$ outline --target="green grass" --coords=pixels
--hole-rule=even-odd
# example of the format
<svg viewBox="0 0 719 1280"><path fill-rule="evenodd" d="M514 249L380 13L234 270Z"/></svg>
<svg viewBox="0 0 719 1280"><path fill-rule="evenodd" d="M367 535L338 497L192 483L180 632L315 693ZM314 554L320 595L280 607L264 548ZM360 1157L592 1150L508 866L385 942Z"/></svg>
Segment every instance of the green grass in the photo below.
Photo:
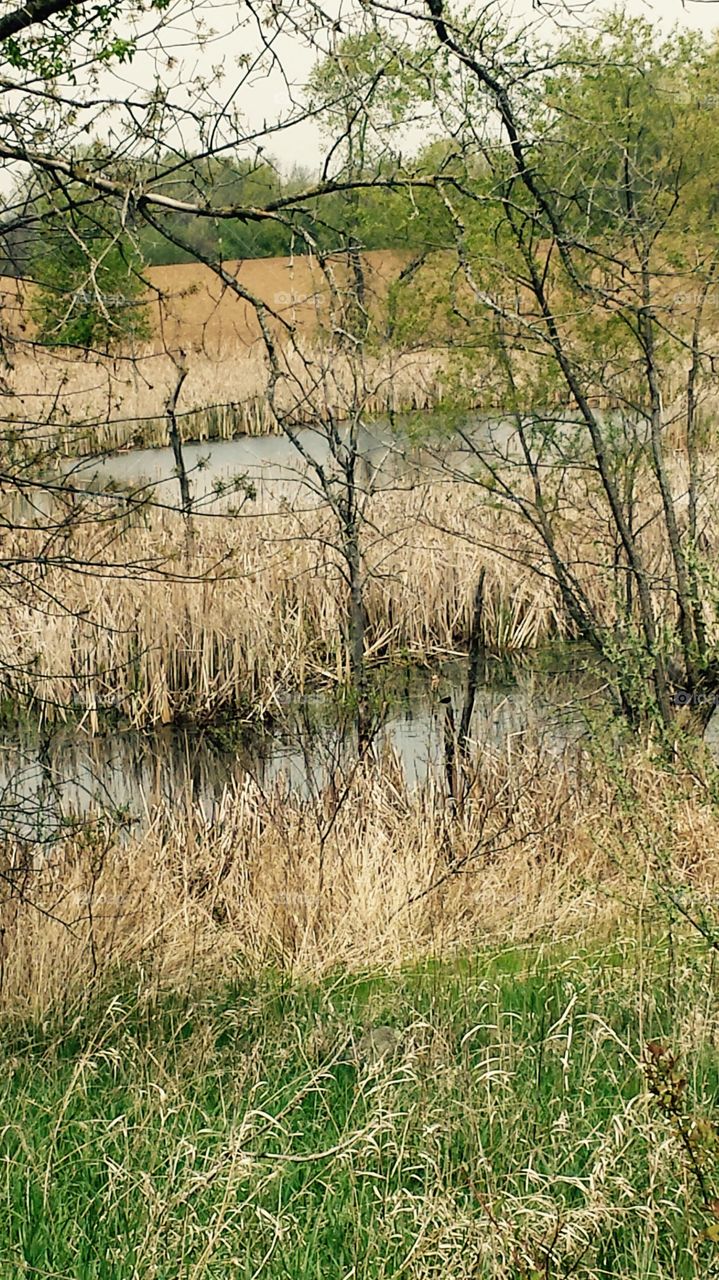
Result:
<svg viewBox="0 0 719 1280"><path fill-rule="evenodd" d="M649 949L617 944L590 952L502 953L427 964L399 973L341 975L317 985L267 974L187 995L106 994L33 1023L6 1020L0 1031L4 1060L0 1084L0 1276L111 1280L199 1277L275 1278L488 1277L542 1280L546 1277L688 1277L712 1275L715 1247L701 1236L708 1218L670 1125L656 1110L637 1062L644 1039L661 1036L683 1051L688 1110L711 1117L719 1087L713 971L705 956L685 944L680 955L658 942ZM408 1049L373 1071L357 1065L349 1041L382 1022L404 1030Z"/></svg>

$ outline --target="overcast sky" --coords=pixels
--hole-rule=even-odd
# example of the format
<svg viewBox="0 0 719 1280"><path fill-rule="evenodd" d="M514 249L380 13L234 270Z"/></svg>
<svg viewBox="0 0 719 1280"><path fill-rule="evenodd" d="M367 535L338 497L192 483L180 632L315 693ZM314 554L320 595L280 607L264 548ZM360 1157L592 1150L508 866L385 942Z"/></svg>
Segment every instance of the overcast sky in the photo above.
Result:
<svg viewBox="0 0 719 1280"><path fill-rule="evenodd" d="M626 0L624 7L631 13L642 16L668 30L676 25L690 28L710 34L719 27L719 0L640 0ZM316 129L307 123L278 136L269 145L282 168L287 169L298 163L303 163L312 168L318 165L322 151L322 141ZM258 82L242 101L249 117L259 121L265 116L270 116L276 107L277 87ZM297 47L284 59L295 82L299 85L307 78L313 61L310 53ZM513 13L516 21L523 24L530 20L536 20L539 6L532 4L532 0L516 0L502 8L505 13ZM585 23L590 26L605 12L618 6L604 0L587 0L584 11Z"/></svg>
<svg viewBox="0 0 719 1280"><path fill-rule="evenodd" d="M709 34L719 28L719 0L638 0L627 0L624 7L632 13L642 16L668 30L677 25L694 29ZM316 128L309 124L304 124L284 133L277 134L267 146L285 171L298 163L316 169L323 151L322 140ZM241 98L248 118L259 123L265 118L271 118L284 91L278 82L268 83L260 80ZM293 49L286 43L282 49L283 62L291 80L299 87L306 81L314 61L311 52L296 45ZM514 0L502 8L505 13L511 12L518 23L524 24L537 18L539 6L532 4L532 0ZM590 25L609 9L617 7L606 0L587 0L584 11L585 24Z"/></svg>
<svg viewBox="0 0 719 1280"><path fill-rule="evenodd" d="M245 53L256 54L262 46L255 26L247 19L248 9L236 0L211 0L209 7L191 0L171 0L172 23L169 43L176 46L177 62L175 70L142 52L130 64L102 77L102 90L114 97L146 96L158 72L164 82L183 81L200 71L211 79L213 68L224 61L226 73L219 92L220 97L231 97L242 112L247 129L259 129L290 111L290 92L299 103L317 55L296 37L282 36L275 45L285 75L252 72L241 90L234 93L241 75L238 59ZM676 24L709 33L719 26L719 0L625 0L628 11L643 16L667 29ZM265 154L274 157L285 172L298 165L316 172L327 145L313 124L305 122L293 128L270 135L265 142ZM534 0L497 0L496 9L504 15L512 14L517 25L536 24L556 0ZM193 27L198 14L207 14L217 34L202 50L197 49ZM603 0L584 0L583 25L593 25L607 9L614 7ZM90 128L106 138L110 137L112 113L95 112ZM357 0L323 0L323 5L343 16L357 4ZM0 173L0 190L9 188L12 169ZM193 150L197 140L189 136L177 145ZM425 134L417 133L408 142L419 143ZM576 10L582 0L567 0Z"/></svg>

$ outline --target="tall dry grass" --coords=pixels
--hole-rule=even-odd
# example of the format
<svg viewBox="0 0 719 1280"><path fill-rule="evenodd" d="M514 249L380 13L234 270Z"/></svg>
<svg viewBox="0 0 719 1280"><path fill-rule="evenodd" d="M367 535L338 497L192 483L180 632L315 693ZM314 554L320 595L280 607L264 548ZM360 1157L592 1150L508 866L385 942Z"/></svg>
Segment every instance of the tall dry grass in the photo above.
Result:
<svg viewBox="0 0 719 1280"><path fill-rule="evenodd" d="M44 533L20 529L5 535L7 595L0 619L0 666L5 696L45 719L81 716L86 727L95 731L104 710L116 713L135 726L210 717L222 711L263 713L283 694L347 680L347 592L338 545L338 528L327 508L304 499L300 489L296 510L247 504L238 515L216 515L196 521L191 538L180 515L152 507L128 517L123 528L113 521L80 523L47 554ZM501 654L530 649L572 635L544 547L529 525L510 509L500 509L479 485L435 481L376 491L368 497L363 530L368 662L392 659L424 661L467 652L477 580L486 571L481 636L488 651ZM563 484L563 518L555 520L559 550L568 558L596 615L608 629L622 622L626 584L614 529L584 486L570 499L569 485ZM671 627L675 614L670 557L650 490L637 507L636 521L658 618ZM719 546L715 484L706 486L699 514L707 547ZM719 607L713 607L711 579L706 586L708 639L719 637ZM678 494L685 482L679 466L674 472Z"/></svg>
<svg viewBox="0 0 719 1280"><path fill-rule="evenodd" d="M583 930L595 935L627 912L641 911L647 920L680 897L685 912L710 908L719 873L719 817L696 773L667 772L637 753L605 765L576 746L549 760L541 735L531 730L494 751L485 748L475 762L469 796L458 814L450 809L438 785L409 790L391 759L357 768L313 803L286 792L279 782L268 792L250 780L226 791L212 817L188 795L157 811L145 832L127 838L112 827L73 837L33 861L27 849L4 847L2 999L7 1006L38 1009L75 992L94 976L141 966L145 980L181 985L192 974L228 972L235 965L274 965L316 975L340 966L393 965L410 956L446 954L480 943L575 938Z"/></svg>
<svg viewBox="0 0 719 1280"><path fill-rule="evenodd" d="M208 519L197 524L189 553L185 527L179 515L150 511L146 525L134 518L120 535L113 525L81 525L70 534L57 560L27 567L23 583L7 597L0 619L0 664L5 696L31 708L42 719L79 715L88 729L97 729L102 711L113 710L134 725L165 723L187 716L203 718L224 710L269 709L279 694L346 680L346 587L340 572L335 526L325 509L314 507L298 513L278 511ZM532 574L525 533L499 514L478 506L474 488L424 485L415 490L375 493L367 510L367 651L369 661L393 657L420 660L464 651L471 623L474 590L481 568L487 571L483 629L488 649L503 652L535 647L567 630L553 585ZM6 556L31 555L33 537L25 530L7 537ZM462 538L445 526L449 515L469 536Z"/></svg>
<svg viewBox="0 0 719 1280"><path fill-rule="evenodd" d="M17 435L36 447L53 448L68 457L81 457L133 447L159 447L169 444L165 405L177 381L179 356L147 349L129 358L97 357L76 351L35 348L16 360L8 376L12 394L3 399L0 436ZM279 425L267 399L268 367L257 339L253 344L212 356L200 350L181 357L189 372L176 409L184 440L202 441L276 433ZM431 410L441 401L443 362L438 352L387 352L367 360L360 408L371 417L412 410ZM277 392L277 409L292 409L296 420L313 422L315 410L310 391L313 376L326 362L322 350L306 343L287 356L288 380ZM348 361L333 357L334 393L326 407L341 418L357 400L357 385Z"/></svg>

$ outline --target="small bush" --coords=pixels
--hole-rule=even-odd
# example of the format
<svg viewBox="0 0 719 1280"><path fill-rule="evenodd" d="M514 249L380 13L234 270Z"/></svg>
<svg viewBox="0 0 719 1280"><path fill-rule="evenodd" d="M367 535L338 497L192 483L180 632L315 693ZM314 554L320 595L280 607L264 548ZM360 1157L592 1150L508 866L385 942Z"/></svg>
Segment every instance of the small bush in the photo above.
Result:
<svg viewBox="0 0 719 1280"><path fill-rule="evenodd" d="M145 341L151 334L140 271L142 262L128 234L123 232L116 234L98 225L87 226L59 214L48 224L46 245L33 262L33 275L39 288L31 311L39 340L46 345L79 347L107 350L129 341Z"/></svg>

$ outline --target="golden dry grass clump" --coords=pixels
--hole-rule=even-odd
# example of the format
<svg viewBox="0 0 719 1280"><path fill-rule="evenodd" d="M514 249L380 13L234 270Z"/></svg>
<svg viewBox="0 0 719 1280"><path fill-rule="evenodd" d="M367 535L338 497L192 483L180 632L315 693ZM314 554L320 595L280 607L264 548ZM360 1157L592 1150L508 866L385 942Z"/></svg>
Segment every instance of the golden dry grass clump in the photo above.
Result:
<svg viewBox="0 0 719 1280"><path fill-rule="evenodd" d="M25 564L22 589L8 594L0 619L0 659L5 697L31 709L41 720L80 716L85 727L94 731L107 710L138 727L225 712L263 714L280 694L347 681L347 590L342 571L337 523L326 508L302 500L295 511L274 506L266 496L237 514L196 519L191 537L180 515L152 508L129 517L122 531L114 521L80 523L50 558L44 548L45 533L21 528L6 535L5 554ZM541 540L513 510L498 508L480 485L434 480L376 491L368 497L363 526L367 660L420 661L465 654L472 623L474 590L482 570L486 572L481 636L488 651L505 655L573 636ZM554 522L558 548L567 556L600 625L612 628L622 616L625 583L613 533L590 493L581 488ZM640 547L652 581L657 618L672 610L670 555L648 491L636 510ZM706 486L699 513L708 547L719 546L715 482ZM706 622L710 642L718 633L708 588ZM680 495L685 475L677 465L673 480ZM32 564L34 550L45 558Z"/></svg>
<svg viewBox="0 0 719 1280"><path fill-rule="evenodd" d="M500 750L484 749L477 758L467 799L458 814L450 810L439 784L409 790L391 757L349 773L341 789L329 788L314 802L287 794L282 784L264 790L250 780L226 790L212 815L191 801L156 811L147 829L130 837L105 828L58 845L28 868L26 852L5 847L2 998L6 1005L27 1008L61 999L95 974L141 965L146 980L181 985L191 972L222 974L236 964L274 964L317 975L342 966L395 965L410 956L449 954L468 946L595 935L629 910L651 915L666 893L682 891L684 904L709 901L719 874L717 816L693 776L668 775L638 754L621 761L624 794L632 794L632 806L619 804L615 776L576 745L549 762L542 736L531 730Z"/></svg>
<svg viewBox="0 0 719 1280"><path fill-rule="evenodd" d="M86 728L96 729L103 711L111 710L138 727L252 707L255 715L270 707L279 693L346 680L346 587L338 569L335 526L325 510L255 512L199 521L189 550L181 517L151 510L147 525L133 521L119 537L113 524L80 526L56 562L38 565L21 592L11 594L0 617L0 657L6 694L44 719L80 715ZM376 493L369 503L366 592L368 661L403 655L403 661L464 652L471 621L474 587L483 566L487 572L483 627L488 648L502 652L531 648L566 631L555 591L529 568L526 535L500 514L477 505L477 491L471 486L447 488L424 484L415 490ZM8 538L7 550L29 555L34 537L25 529ZM448 521L468 534L457 538Z"/></svg>

